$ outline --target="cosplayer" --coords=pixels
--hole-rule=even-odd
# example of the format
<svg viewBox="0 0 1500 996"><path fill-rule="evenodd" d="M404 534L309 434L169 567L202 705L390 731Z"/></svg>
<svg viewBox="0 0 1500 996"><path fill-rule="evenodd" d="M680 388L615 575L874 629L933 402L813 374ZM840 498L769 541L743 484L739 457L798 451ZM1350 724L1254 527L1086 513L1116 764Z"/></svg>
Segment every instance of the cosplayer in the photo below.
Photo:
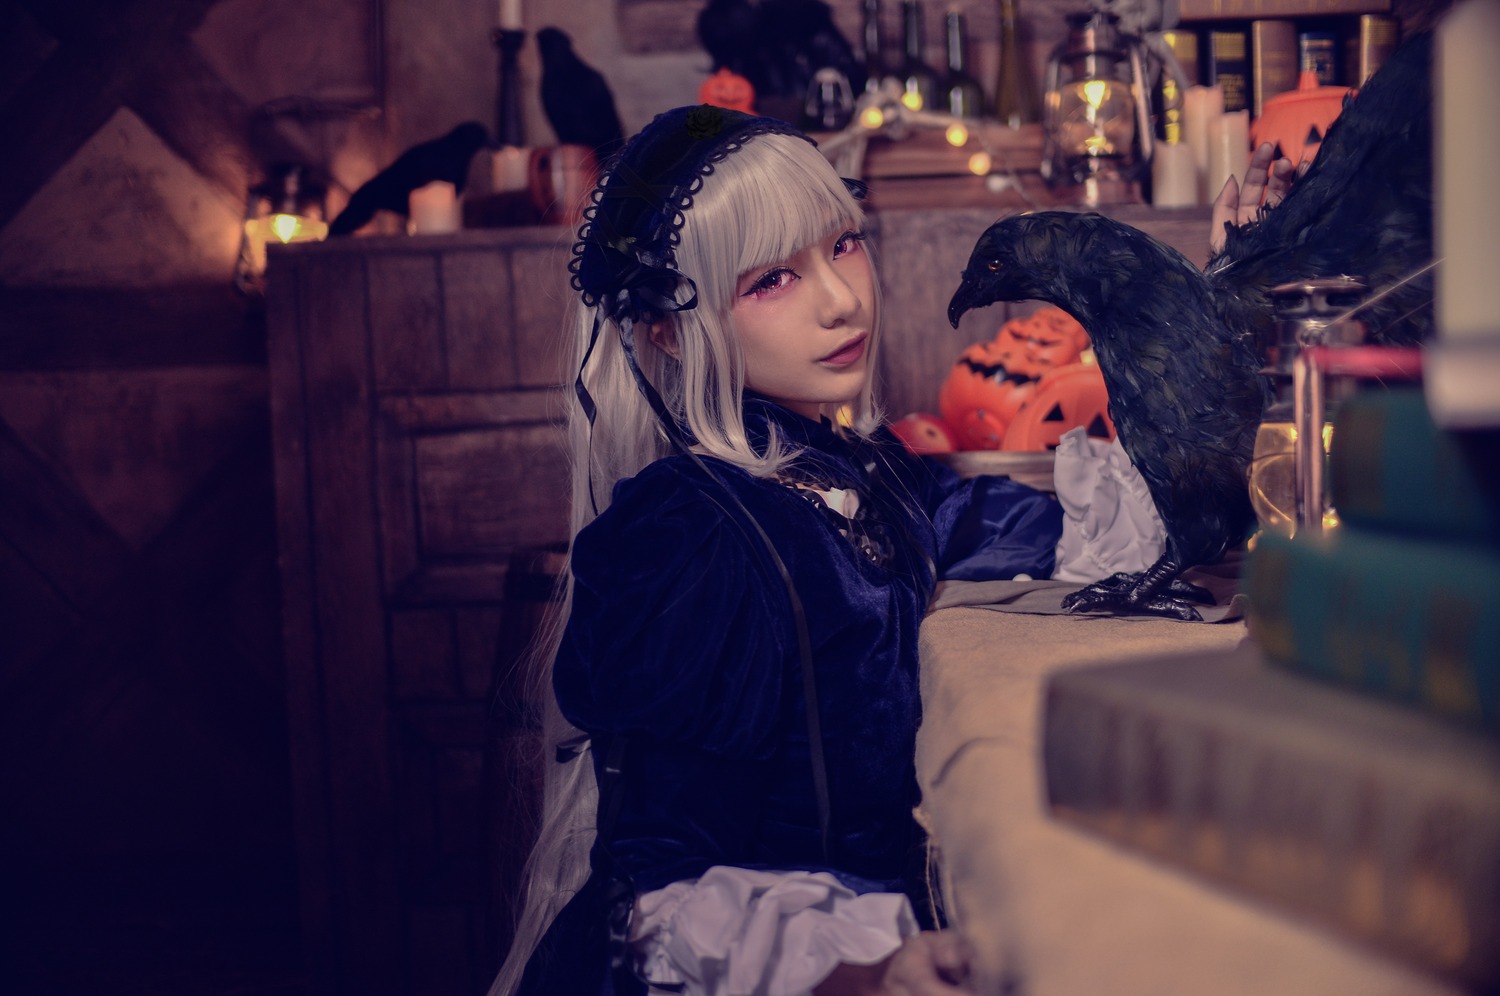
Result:
<svg viewBox="0 0 1500 996"><path fill-rule="evenodd" d="M1052 569L1063 516L1051 498L1002 477L964 480L909 455L881 423L872 383L880 341L878 292L856 186L840 179L809 139L781 121L701 106L662 113L627 145L596 188L571 264L577 296L571 366L578 373L569 418L574 539L559 626L539 648L545 700L559 707L546 732L550 764L543 822L517 936L491 996L615 993L961 993L968 963L961 939L938 926L926 879L913 748L920 719L917 629L939 577L1045 577Z"/></svg>

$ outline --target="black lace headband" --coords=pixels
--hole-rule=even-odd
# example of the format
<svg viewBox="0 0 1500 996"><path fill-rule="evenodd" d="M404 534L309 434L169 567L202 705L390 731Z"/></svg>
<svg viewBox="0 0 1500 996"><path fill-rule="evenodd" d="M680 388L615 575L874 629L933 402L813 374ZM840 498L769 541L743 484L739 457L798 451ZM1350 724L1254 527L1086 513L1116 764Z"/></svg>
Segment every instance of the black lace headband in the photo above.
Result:
<svg viewBox="0 0 1500 996"><path fill-rule="evenodd" d="M611 318L629 317L649 321L665 313L696 307L696 289L691 280L675 269L675 254L685 216L702 184L717 164L754 136L769 133L807 137L785 122L708 105L675 108L659 115L638 134L607 167L587 206L570 265L573 286L588 306L601 305ZM684 284L688 292L685 299L678 299Z"/></svg>
<svg viewBox="0 0 1500 996"><path fill-rule="evenodd" d="M660 114L637 135L606 168L591 196L569 265L572 285L589 307L602 305L609 317L650 321L666 313L693 309L697 302L696 285L676 268L675 255L685 217L704 181L717 165L753 137L774 132L813 141L787 122L709 105L680 107ZM846 180L857 196L863 196L864 184Z"/></svg>

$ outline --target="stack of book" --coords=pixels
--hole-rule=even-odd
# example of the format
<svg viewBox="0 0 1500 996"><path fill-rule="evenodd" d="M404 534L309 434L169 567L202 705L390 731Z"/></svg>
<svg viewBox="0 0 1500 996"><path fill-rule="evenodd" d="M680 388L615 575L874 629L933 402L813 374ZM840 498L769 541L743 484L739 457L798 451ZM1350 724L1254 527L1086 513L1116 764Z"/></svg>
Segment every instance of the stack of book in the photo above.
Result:
<svg viewBox="0 0 1500 996"><path fill-rule="evenodd" d="M1376 952L1435 974L1462 992L1500 993L1500 691L1500 432L1453 434L1432 427L1420 388L1365 393L1343 403L1335 420L1330 469L1342 524L1324 536L1288 538L1262 533L1246 561L1252 639L1228 654L1180 654L1055 671L1045 689L1042 754L1047 800L1055 818L1174 868L1195 873L1283 913L1320 922Z"/></svg>
<svg viewBox="0 0 1500 996"><path fill-rule="evenodd" d="M1335 421L1329 459L1330 490L1342 525L1327 532L1288 537L1262 532L1247 562L1244 589L1250 600L1250 630L1268 658L1278 665L1500 732L1500 430L1458 432L1441 430L1432 423L1420 386L1363 392L1343 404Z"/></svg>

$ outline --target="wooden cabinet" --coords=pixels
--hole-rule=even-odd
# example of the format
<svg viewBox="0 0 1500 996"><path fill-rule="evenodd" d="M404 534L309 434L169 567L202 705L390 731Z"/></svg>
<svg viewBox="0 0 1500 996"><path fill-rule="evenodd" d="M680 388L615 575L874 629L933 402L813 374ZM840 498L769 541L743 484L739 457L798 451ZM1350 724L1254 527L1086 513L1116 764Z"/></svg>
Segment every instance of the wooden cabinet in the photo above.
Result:
<svg viewBox="0 0 1500 996"><path fill-rule="evenodd" d="M566 486L559 428L556 356L566 272L563 230L532 229L423 238L345 240L290 250L273 258L268 307L278 523L304 937L319 993L482 993L509 935L508 900L534 829L531 796L517 762L533 746L533 734L505 682L531 628L523 599L509 598L528 555L566 539Z"/></svg>
<svg viewBox="0 0 1500 996"><path fill-rule="evenodd" d="M482 993L509 938L509 899L533 831L534 730L508 682L547 588L527 565L538 552L566 541L567 485L558 417L570 376L559 369L571 231L538 228L463 232L449 236L342 240L273 252L268 306L272 412L290 723L304 934L319 993L440 995ZM946 306L971 247L998 210L969 208L882 211L875 219L887 334L880 367L889 413L935 408L938 387L964 345L991 337L1004 315L993 309L970 314L957 331L947 326ZM1202 263L1207 209L1165 213L1126 207L1114 213L1178 245Z"/></svg>

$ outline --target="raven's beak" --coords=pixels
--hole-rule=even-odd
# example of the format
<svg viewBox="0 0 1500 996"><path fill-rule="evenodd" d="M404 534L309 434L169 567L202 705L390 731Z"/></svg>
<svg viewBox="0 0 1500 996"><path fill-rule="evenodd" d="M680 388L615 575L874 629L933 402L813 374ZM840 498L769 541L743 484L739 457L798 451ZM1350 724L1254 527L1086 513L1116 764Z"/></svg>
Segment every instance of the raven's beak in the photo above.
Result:
<svg viewBox="0 0 1500 996"><path fill-rule="evenodd" d="M947 311L947 316L951 326L956 329L962 316L976 305L974 290L975 286L966 276L961 282L951 299Z"/></svg>

